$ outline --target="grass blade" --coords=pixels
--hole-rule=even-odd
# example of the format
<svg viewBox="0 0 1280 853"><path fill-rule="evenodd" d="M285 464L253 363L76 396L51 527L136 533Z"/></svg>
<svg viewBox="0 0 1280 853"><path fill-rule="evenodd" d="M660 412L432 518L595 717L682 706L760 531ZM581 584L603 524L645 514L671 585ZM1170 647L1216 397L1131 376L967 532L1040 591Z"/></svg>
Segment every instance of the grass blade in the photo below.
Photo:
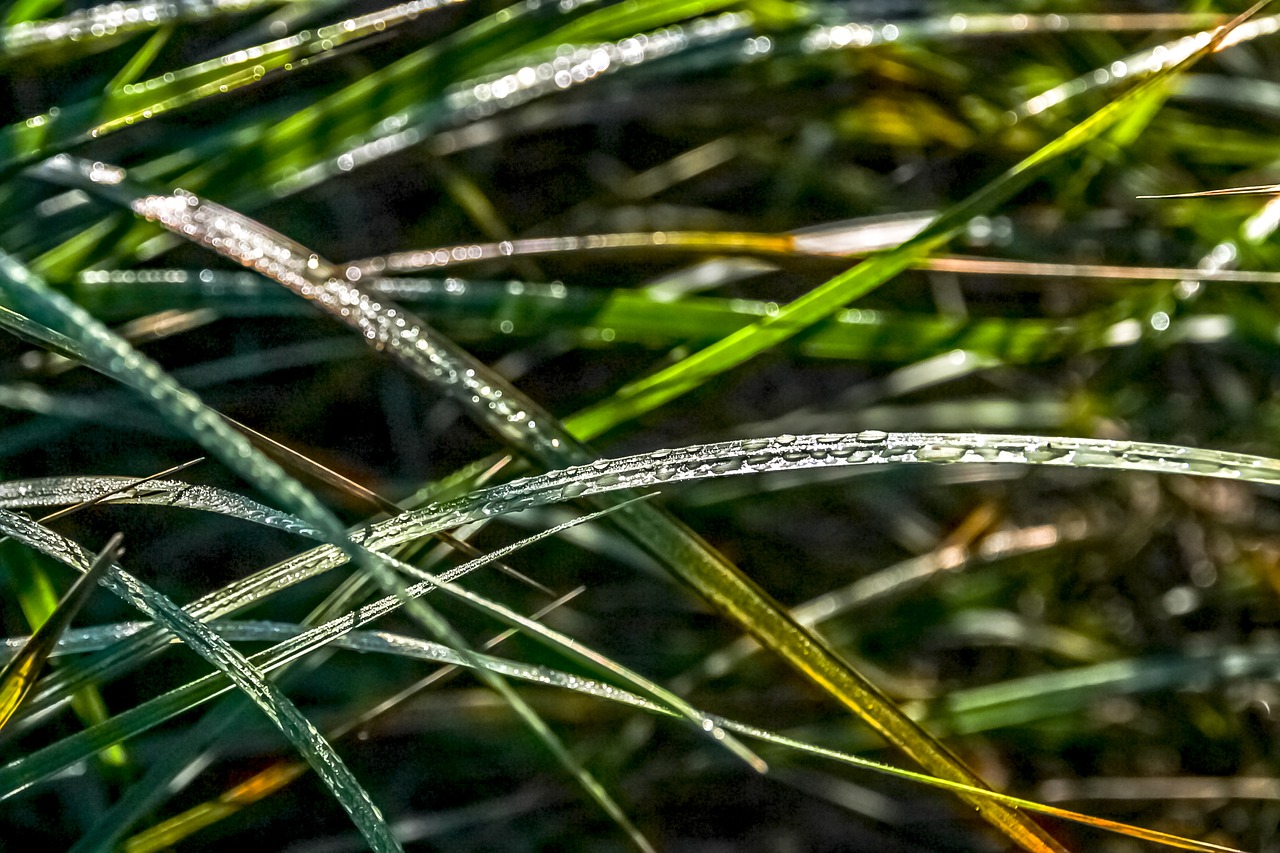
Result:
<svg viewBox="0 0 1280 853"><path fill-rule="evenodd" d="M117 533L97 555L47 619L31 636L19 651L0 671L0 729L6 725L28 694L49 655L105 571L117 558L123 536Z"/></svg>

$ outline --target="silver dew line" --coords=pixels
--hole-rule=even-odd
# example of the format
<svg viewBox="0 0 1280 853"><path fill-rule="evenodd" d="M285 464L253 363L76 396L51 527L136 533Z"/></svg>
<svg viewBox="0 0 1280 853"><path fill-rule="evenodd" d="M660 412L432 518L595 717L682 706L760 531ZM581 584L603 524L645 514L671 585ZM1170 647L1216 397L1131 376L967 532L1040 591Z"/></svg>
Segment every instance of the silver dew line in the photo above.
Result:
<svg viewBox="0 0 1280 853"><path fill-rule="evenodd" d="M657 488L672 483L775 472L877 464L1019 464L1094 468L1217 477L1259 483L1280 483L1280 461L1258 456L1168 445L1078 438L972 434L892 433L869 430L858 433L771 437L662 450L559 470L479 491L455 501L432 505L376 524L352 534L352 540L375 552L472 521L598 493L639 488ZM281 590L344 564L348 557L336 547L325 544L210 593L188 606L191 616L205 621L234 613ZM115 661L102 672L118 672L142 644L163 645L163 634L148 633L125 641L110 653ZM33 709L58 700L66 686L57 674L32 702Z"/></svg>
<svg viewBox="0 0 1280 853"><path fill-rule="evenodd" d="M164 506L210 512L282 530L313 539L323 539L323 534L297 517L274 509L237 493L215 487L172 480L154 480L125 489L119 488L136 480L132 478L113 476L75 476L17 480L0 483L0 508L21 509L72 505L108 495L101 503Z"/></svg>

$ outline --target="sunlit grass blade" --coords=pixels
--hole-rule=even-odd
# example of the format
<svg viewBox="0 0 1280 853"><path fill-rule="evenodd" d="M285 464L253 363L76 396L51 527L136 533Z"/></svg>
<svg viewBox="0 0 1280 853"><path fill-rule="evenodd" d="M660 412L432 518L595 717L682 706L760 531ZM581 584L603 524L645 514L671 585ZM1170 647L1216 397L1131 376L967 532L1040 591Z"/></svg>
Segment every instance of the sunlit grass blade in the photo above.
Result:
<svg viewBox="0 0 1280 853"><path fill-rule="evenodd" d="M32 10L19 12L17 8L12 9L6 26L0 29L0 58L7 60L47 52L88 51L105 48L127 36L180 22L187 23L229 14L250 12L254 9L284 4L291 0L218 0L214 2L166 4L135 0L131 2L116 2L77 10L57 19L33 20L28 16ZM14 21L14 14L23 16L21 20Z"/></svg>
<svg viewBox="0 0 1280 853"><path fill-rule="evenodd" d="M114 489L102 491L95 496L79 500L72 505L39 518L39 523L46 524L117 497L140 486L180 472L204 461L204 457L197 457L154 474L139 478L127 479ZM20 498L25 497L23 484L15 486L11 480L9 483L0 484L0 490L7 489L18 493Z"/></svg>
<svg viewBox="0 0 1280 853"><path fill-rule="evenodd" d="M34 480L19 480L0 483L0 506L7 508L36 508L69 504L73 505L41 520L50 521L85 506L100 502L125 505L168 506L215 513L276 528L313 539L322 538L314 528L292 515L278 511L236 493L214 487L172 480L138 479L123 477L53 477Z"/></svg>
<svg viewBox="0 0 1280 853"><path fill-rule="evenodd" d="M1139 195L1138 199L1172 199L1246 195L1273 195L1280 194L1280 185L1265 185L1228 188L1176 193L1153 195Z"/></svg>
<svg viewBox="0 0 1280 853"><path fill-rule="evenodd" d="M415 279L397 281L394 276L436 271L498 259L545 256L543 255L645 252L711 252L767 258L780 263L788 258L819 259L863 256L869 249L851 250L841 229L824 230L807 233L772 234L739 232L699 232L669 231L595 234L517 239L485 243L472 243L393 253L386 256L356 260L344 265L367 277L381 277L385 283L370 282L368 287L395 292L405 300L413 296ZM1049 262L939 255L911 259L909 268L955 273L1162 281L1178 281L1190 279L1245 283L1280 283L1280 274L1268 271L1223 269L1217 270ZM1280 186L1162 196L1143 196L1139 198L1182 198L1213 194L1278 194ZM652 296L653 301L670 305L672 300Z"/></svg>
<svg viewBox="0 0 1280 853"><path fill-rule="evenodd" d="M123 539L122 534L116 534L95 557L84 574L80 576L45 622L34 632L23 647L0 671L0 729L6 724L26 697L55 645L91 592L96 588L98 579L116 559Z"/></svg>

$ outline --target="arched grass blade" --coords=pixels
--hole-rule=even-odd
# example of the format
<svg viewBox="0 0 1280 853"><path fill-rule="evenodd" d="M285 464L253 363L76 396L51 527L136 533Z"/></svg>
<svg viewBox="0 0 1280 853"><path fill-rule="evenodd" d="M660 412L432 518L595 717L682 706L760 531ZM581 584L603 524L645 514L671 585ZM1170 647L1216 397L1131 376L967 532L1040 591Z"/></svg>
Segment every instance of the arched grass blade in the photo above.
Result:
<svg viewBox="0 0 1280 853"><path fill-rule="evenodd" d="M677 482L849 466L896 464L1002 464L1092 468L1220 478L1262 484L1280 484L1280 461L1263 457L1171 445L1062 437L865 431L861 433L774 437L662 450L549 473L490 488L377 523L355 534L364 546L380 550L465 523L521 509L567 501L590 494L653 487ZM227 615L265 598L287 585L311 578L344 564L348 557L333 545L324 545L235 582L192 603L188 609L194 617L205 620ZM141 647L158 642L153 632L121 644L118 658L102 672L117 673L122 663L139 657Z"/></svg>
<svg viewBox="0 0 1280 853"><path fill-rule="evenodd" d="M0 729L5 726L26 697L54 647L92 591L96 588L98 580L117 558L123 537L117 533L95 557L84 574L80 576L49 617L32 635L15 656L0 671Z"/></svg>
<svg viewBox="0 0 1280 853"><path fill-rule="evenodd" d="M15 509L37 508L66 504L75 504L39 520L47 522L94 503L174 507L214 513L275 528L312 539L323 538L314 527L287 513L283 513L237 493L215 487L174 480L142 479L108 476L63 476L0 483L0 507ZM168 476L172 470L155 476Z"/></svg>

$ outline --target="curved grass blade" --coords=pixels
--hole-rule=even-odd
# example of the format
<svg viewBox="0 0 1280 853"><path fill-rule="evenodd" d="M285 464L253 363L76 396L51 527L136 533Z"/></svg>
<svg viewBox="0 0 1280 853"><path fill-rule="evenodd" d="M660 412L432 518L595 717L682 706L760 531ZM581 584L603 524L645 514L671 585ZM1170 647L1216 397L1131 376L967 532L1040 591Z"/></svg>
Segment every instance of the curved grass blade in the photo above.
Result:
<svg viewBox="0 0 1280 853"><path fill-rule="evenodd" d="M139 480L122 477L83 476L79 477L53 477L0 483L0 508L32 508L74 503L78 505L101 502L130 505L168 506L215 513L275 528L310 538L323 538L316 529L294 516L273 509L236 493L214 487L173 480ZM40 521L52 521L66 512L60 512ZM68 507L68 512L79 507Z"/></svg>
<svg viewBox="0 0 1280 853"><path fill-rule="evenodd" d="M484 243L470 243L408 251L352 261L345 265L374 280L367 287L411 301L416 286L430 293L431 284L413 279L398 281L393 276L426 272L500 259L566 254L646 252L709 252L774 259L834 259L866 256L871 250L849 248L843 229L826 227L820 231L780 233L665 231L608 233L515 239ZM967 274L1171 281L1194 279L1228 282L1280 284L1280 272L1041 262L945 255L911 258L908 268ZM1198 197L1202 195L1248 194L1280 194L1280 185L1158 196L1138 196L1147 199ZM179 271L138 271L127 275L167 277L169 281L184 274ZM672 300L642 293L635 294L658 304L674 306ZM105 273L88 273L98 281ZM522 283L522 287L540 287L533 283ZM466 292L455 285L454 293Z"/></svg>
<svg viewBox="0 0 1280 853"><path fill-rule="evenodd" d="M1263 457L1170 445L1061 437L864 431L856 434L784 436L662 450L552 472L485 489L454 500L414 510L354 532L352 537L368 548L381 550L465 523L532 507L572 500L590 494L654 487L675 482L845 466L898 464L1023 464L1215 477L1263 484L1280 483L1280 461ZM314 577L346 563L347 555L333 545L324 545L234 582L195 601L187 609L194 618L208 620L236 612L291 584ZM152 630L121 644L99 672L105 678L143 656L140 649L164 644L163 634ZM65 686L34 698L31 704L51 701Z"/></svg>
<svg viewBox="0 0 1280 853"><path fill-rule="evenodd" d="M84 574L80 576L49 617L30 637L20 650L0 671L0 729L5 726L28 694L45 662L61 636L70 625L71 621L97 585L98 580L117 558L123 537L117 532L94 558Z"/></svg>

